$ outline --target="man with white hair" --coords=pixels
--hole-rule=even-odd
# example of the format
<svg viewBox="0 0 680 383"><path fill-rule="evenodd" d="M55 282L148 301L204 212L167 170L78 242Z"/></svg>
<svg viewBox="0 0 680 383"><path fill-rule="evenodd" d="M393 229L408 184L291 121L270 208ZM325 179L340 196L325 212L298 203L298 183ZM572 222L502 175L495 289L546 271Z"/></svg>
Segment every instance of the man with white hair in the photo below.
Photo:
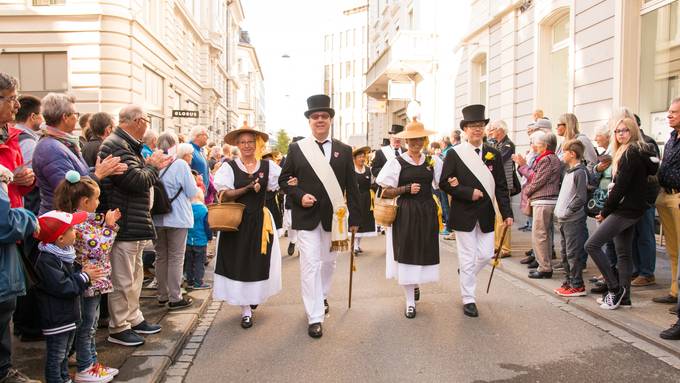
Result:
<svg viewBox="0 0 680 383"><path fill-rule="evenodd" d="M192 158L191 167L192 169L197 171L202 175L203 183L207 189L210 182L208 163L206 157L201 149L206 146L208 139L207 131L204 127L196 126L191 130L190 135L191 139L190 142L194 149L194 153Z"/></svg>
<svg viewBox="0 0 680 383"><path fill-rule="evenodd" d="M491 123L489 129L489 136L493 141L493 147L497 149L501 154L501 158L506 179L508 190L511 196L519 193L519 188L520 186L518 178L515 183L516 176L514 163L511 156L515 153L515 145L510 139L507 134L507 124L502 120L498 120ZM495 249L502 245L500 257L505 258L511 256L511 231L507 231L507 233L502 244L500 244L500 235L503 223L501 216L497 214L495 225Z"/></svg>
<svg viewBox="0 0 680 383"><path fill-rule="evenodd" d="M156 148L158 138L158 134L152 129L147 129L142 139L143 144L141 153L144 158L146 158L150 156Z"/></svg>

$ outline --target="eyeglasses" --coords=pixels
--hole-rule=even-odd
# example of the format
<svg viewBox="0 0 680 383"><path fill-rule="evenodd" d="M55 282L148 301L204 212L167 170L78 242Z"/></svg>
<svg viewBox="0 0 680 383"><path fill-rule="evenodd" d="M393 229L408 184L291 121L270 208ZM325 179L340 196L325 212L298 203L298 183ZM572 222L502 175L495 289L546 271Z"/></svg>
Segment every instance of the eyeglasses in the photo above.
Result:
<svg viewBox="0 0 680 383"><path fill-rule="evenodd" d="M141 120L147 123L148 124L152 123L151 122L148 118L140 117L139 116L138 120Z"/></svg>
<svg viewBox="0 0 680 383"><path fill-rule="evenodd" d="M246 146L254 146L256 145L256 141L241 141L237 144L241 145Z"/></svg>
<svg viewBox="0 0 680 383"><path fill-rule="evenodd" d="M314 120L323 119L321 120L326 120L330 119L330 115L327 113L315 113L310 116L310 119Z"/></svg>
<svg viewBox="0 0 680 383"><path fill-rule="evenodd" d="M467 128L471 130L482 131L483 131L486 125L485 125L482 123L478 123L476 124L470 124L465 126L465 128Z"/></svg>
<svg viewBox="0 0 680 383"><path fill-rule="evenodd" d="M558 123L557 125L558 127L562 126L566 127L566 124L564 123Z"/></svg>
<svg viewBox="0 0 680 383"><path fill-rule="evenodd" d="M0 100L4 100L9 102L10 103L18 102L18 98L21 97L17 94L18 95L10 96L0 96Z"/></svg>
<svg viewBox="0 0 680 383"><path fill-rule="evenodd" d="M614 133L617 134L623 134L630 133L630 129L626 128L622 128L624 129L618 129L614 130Z"/></svg>
<svg viewBox="0 0 680 383"><path fill-rule="evenodd" d="M80 113L78 112L71 112L66 114L68 118L69 117L73 115L75 115L77 119L78 118L80 117Z"/></svg>

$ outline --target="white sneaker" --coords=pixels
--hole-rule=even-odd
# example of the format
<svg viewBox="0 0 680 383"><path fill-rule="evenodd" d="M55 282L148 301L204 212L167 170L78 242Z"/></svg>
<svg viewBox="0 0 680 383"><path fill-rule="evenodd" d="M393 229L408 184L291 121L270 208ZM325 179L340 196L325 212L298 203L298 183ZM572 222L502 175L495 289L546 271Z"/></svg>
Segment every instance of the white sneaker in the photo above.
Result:
<svg viewBox="0 0 680 383"><path fill-rule="evenodd" d="M104 369L100 367L100 364L94 364L90 366L90 367L83 371L76 373L75 378L75 383L107 383L113 380L114 376L110 374Z"/></svg>
<svg viewBox="0 0 680 383"><path fill-rule="evenodd" d="M106 366L100 363L98 363L96 364L100 367L98 368L105 370L109 375L114 376L118 375L119 374L119 370L115 368Z"/></svg>
<svg viewBox="0 0 680 383"><path fill-rule="evenodd" d="M158 283L156 278L155 278L145 286L144 285L143 289L157 289Z"/></svg>

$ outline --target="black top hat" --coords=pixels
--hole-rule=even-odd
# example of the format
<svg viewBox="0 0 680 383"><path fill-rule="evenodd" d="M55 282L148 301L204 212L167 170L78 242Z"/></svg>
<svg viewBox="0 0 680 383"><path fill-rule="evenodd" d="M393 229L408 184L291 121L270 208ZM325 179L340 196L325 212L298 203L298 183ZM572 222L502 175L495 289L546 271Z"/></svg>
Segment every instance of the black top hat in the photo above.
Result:
<svg viewBox="0 0 680 383"><path fill-rule="evenodd" d="M317 95L313 95L307 99L308 110L304 112L305 117L308 118L315 112L323 111L329 113L330 117L333 118L335 113L334 109L330 108L331 101L329 96L322 94Z"/></svg>
<svg viewBox="0 0 680 383"><path fill-rule="evenodd" d="M301 140L305 137L302 136L296 136L292 138L292 141L293 143Z"/></svg>
<svg viewBox="0 0 680 383"><path fill-rule="evenodd" d="M463 128L469 123L482 121L486 124L488 124L489 120L488 118L485 118L485 106L480 104L473 104L467 106L462 109L463 118L460 122L460 127Z"/></svg>
<svg viewBox="0 0 680 383"><path fill-rule="evenodd" d="M404 126L396 124L393 124L388 132L388 134L396 134L401 132L404 130Z"/></svg>
<svg viewBox="0 0 680 383"><path fill-rule="evenodd" d="M383 146L389 146L390 144L390 139L388 138L383 138L382 145Z"/></svg>

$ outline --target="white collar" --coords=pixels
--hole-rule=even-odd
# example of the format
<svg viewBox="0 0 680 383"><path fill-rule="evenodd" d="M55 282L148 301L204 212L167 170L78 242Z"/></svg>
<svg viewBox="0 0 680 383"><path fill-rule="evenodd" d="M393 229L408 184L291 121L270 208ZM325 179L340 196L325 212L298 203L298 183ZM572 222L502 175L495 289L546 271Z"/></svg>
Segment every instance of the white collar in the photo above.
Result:
<svg viewBox="0 0 680 383"><path fill-rule="evenodd" d="M317 143L326 144L324 143L331 142L330 135L329 133L323 140L319 140L315 138L317 137L312 136Z"/></svg>

